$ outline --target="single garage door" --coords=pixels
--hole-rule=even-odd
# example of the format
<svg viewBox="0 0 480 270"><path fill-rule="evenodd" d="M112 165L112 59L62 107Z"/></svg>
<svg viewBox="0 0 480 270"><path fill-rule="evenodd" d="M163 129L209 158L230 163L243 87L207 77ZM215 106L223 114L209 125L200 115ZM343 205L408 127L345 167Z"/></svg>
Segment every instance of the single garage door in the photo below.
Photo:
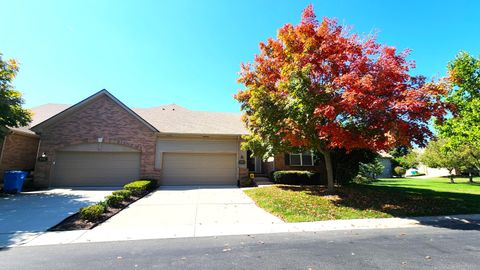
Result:
<svg viewBox="0 0 480 270"><path fill-rule="evenodd" d="M236 154L211 154L177 153L163 153L163 170L161 184L166 185L236 185L237 181L236 164Z"/></svg>
<svg viewBox="0 0 480 270"><path fill-rule="evenodd" d="M121 186L131 181L139 179L140 171L140 153L136 152L57 152L54 168L54 175L51 186Z"/></svg>

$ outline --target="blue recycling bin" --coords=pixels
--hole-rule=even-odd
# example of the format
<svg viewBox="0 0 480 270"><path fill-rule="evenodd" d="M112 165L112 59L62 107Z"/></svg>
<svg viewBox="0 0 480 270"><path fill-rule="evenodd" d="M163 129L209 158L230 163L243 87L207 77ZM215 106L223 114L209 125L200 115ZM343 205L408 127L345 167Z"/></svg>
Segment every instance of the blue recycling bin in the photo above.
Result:
<svg viewBox="0 0 480 270"><path fill-rule="evenodd" d="M11 193L15 193L22 192L22 188L26 178L28 174L28 172L22 171L18 171L10 170L4 172L4 186L3 188L4 192Z"/></svg>

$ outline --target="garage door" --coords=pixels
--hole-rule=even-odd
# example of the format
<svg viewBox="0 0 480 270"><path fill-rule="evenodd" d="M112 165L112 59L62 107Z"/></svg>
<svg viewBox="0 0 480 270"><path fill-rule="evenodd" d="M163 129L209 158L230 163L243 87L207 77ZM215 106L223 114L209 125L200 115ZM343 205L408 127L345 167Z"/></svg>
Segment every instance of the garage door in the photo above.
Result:
<svg viewBox="0 0 480 270"><path fill-rule="evenodd" d="M163 170L161 184L166 185L236 185L237 181L236 166L236 154L204 154L170 153L164 153L163 158Z"/></svg>
<svg viewBox="0 0 480 270"><path fill-rule="evenodd" d="M140 169L140 153L134 152L57 152L54 170L54 174L51 186L121 186L128 182L139 179Z"/></svg>

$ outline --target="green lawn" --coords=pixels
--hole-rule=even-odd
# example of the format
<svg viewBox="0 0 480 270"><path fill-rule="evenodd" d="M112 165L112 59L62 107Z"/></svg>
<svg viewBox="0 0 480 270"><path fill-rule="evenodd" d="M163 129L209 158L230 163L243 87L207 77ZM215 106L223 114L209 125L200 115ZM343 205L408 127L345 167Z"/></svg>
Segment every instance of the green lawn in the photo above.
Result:
<svg viewBox="0 0 480 270"><path fill-rule="evenodd" d="M278 185L256 188L244 191L261 207L288 222L296 222L341 219L395 217L440 215L455 214L480 213L480 187L478 183L468 184L466 179L457 179L458 184L449 184L449 180L441 178L423 179L407 179L382 179L372 184L366 185L359 185L353 184L338 189L336 195L327 195L323 186L304 186Z"/></svg>
<svg viewBox="0 0 480 270"><path fill-rule="evenodd" d="M430 178L426 179L418 178L396 178L380 179L380 181L375 181L372 185L378 186L399 187L404 187L424 189L429 189L437 191L448 192L466 193L475 194L480 194L480 178L474 178L474 183L472 184L468 183L468 178L455 178L455 184L451 184L448 178L437 177L439 178Z"/></svg>

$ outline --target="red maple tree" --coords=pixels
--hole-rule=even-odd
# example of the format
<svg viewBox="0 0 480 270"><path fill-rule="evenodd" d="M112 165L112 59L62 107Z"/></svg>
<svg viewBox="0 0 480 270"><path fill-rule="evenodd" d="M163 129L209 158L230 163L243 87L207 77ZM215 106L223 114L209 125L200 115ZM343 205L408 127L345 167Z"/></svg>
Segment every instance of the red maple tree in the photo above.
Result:
<svg viewBox="0 0 480 270"><path fill-rule="evenodd" d="M245 122L251 133L246 139L246 146L253 148L262 146L265 153L272 154L295 149L313 149L321 153L325 158L329 189L333 188L334 182L330 151L339 147L348 150L362 148L377 151L390 149L396 146L413 144L422 145L433 135L428 125L431 118L443 119L446 112L446 107L441 98L447 91L445 82L426 82L425 77L409 75L410 70L414 67L414 62L406 59L410 51L397 52L396 48L379 44L373 36L363 37L350 33L350 29L338 24L336 20L327 18L318 23L312 5L303 10L301 22L295 26L287 24L280 28L276 39L271 38L265 43L260 43L260 54L255 56L254 64L243 64L238 81L246 87L234 97L241 103Z"/></svg>

